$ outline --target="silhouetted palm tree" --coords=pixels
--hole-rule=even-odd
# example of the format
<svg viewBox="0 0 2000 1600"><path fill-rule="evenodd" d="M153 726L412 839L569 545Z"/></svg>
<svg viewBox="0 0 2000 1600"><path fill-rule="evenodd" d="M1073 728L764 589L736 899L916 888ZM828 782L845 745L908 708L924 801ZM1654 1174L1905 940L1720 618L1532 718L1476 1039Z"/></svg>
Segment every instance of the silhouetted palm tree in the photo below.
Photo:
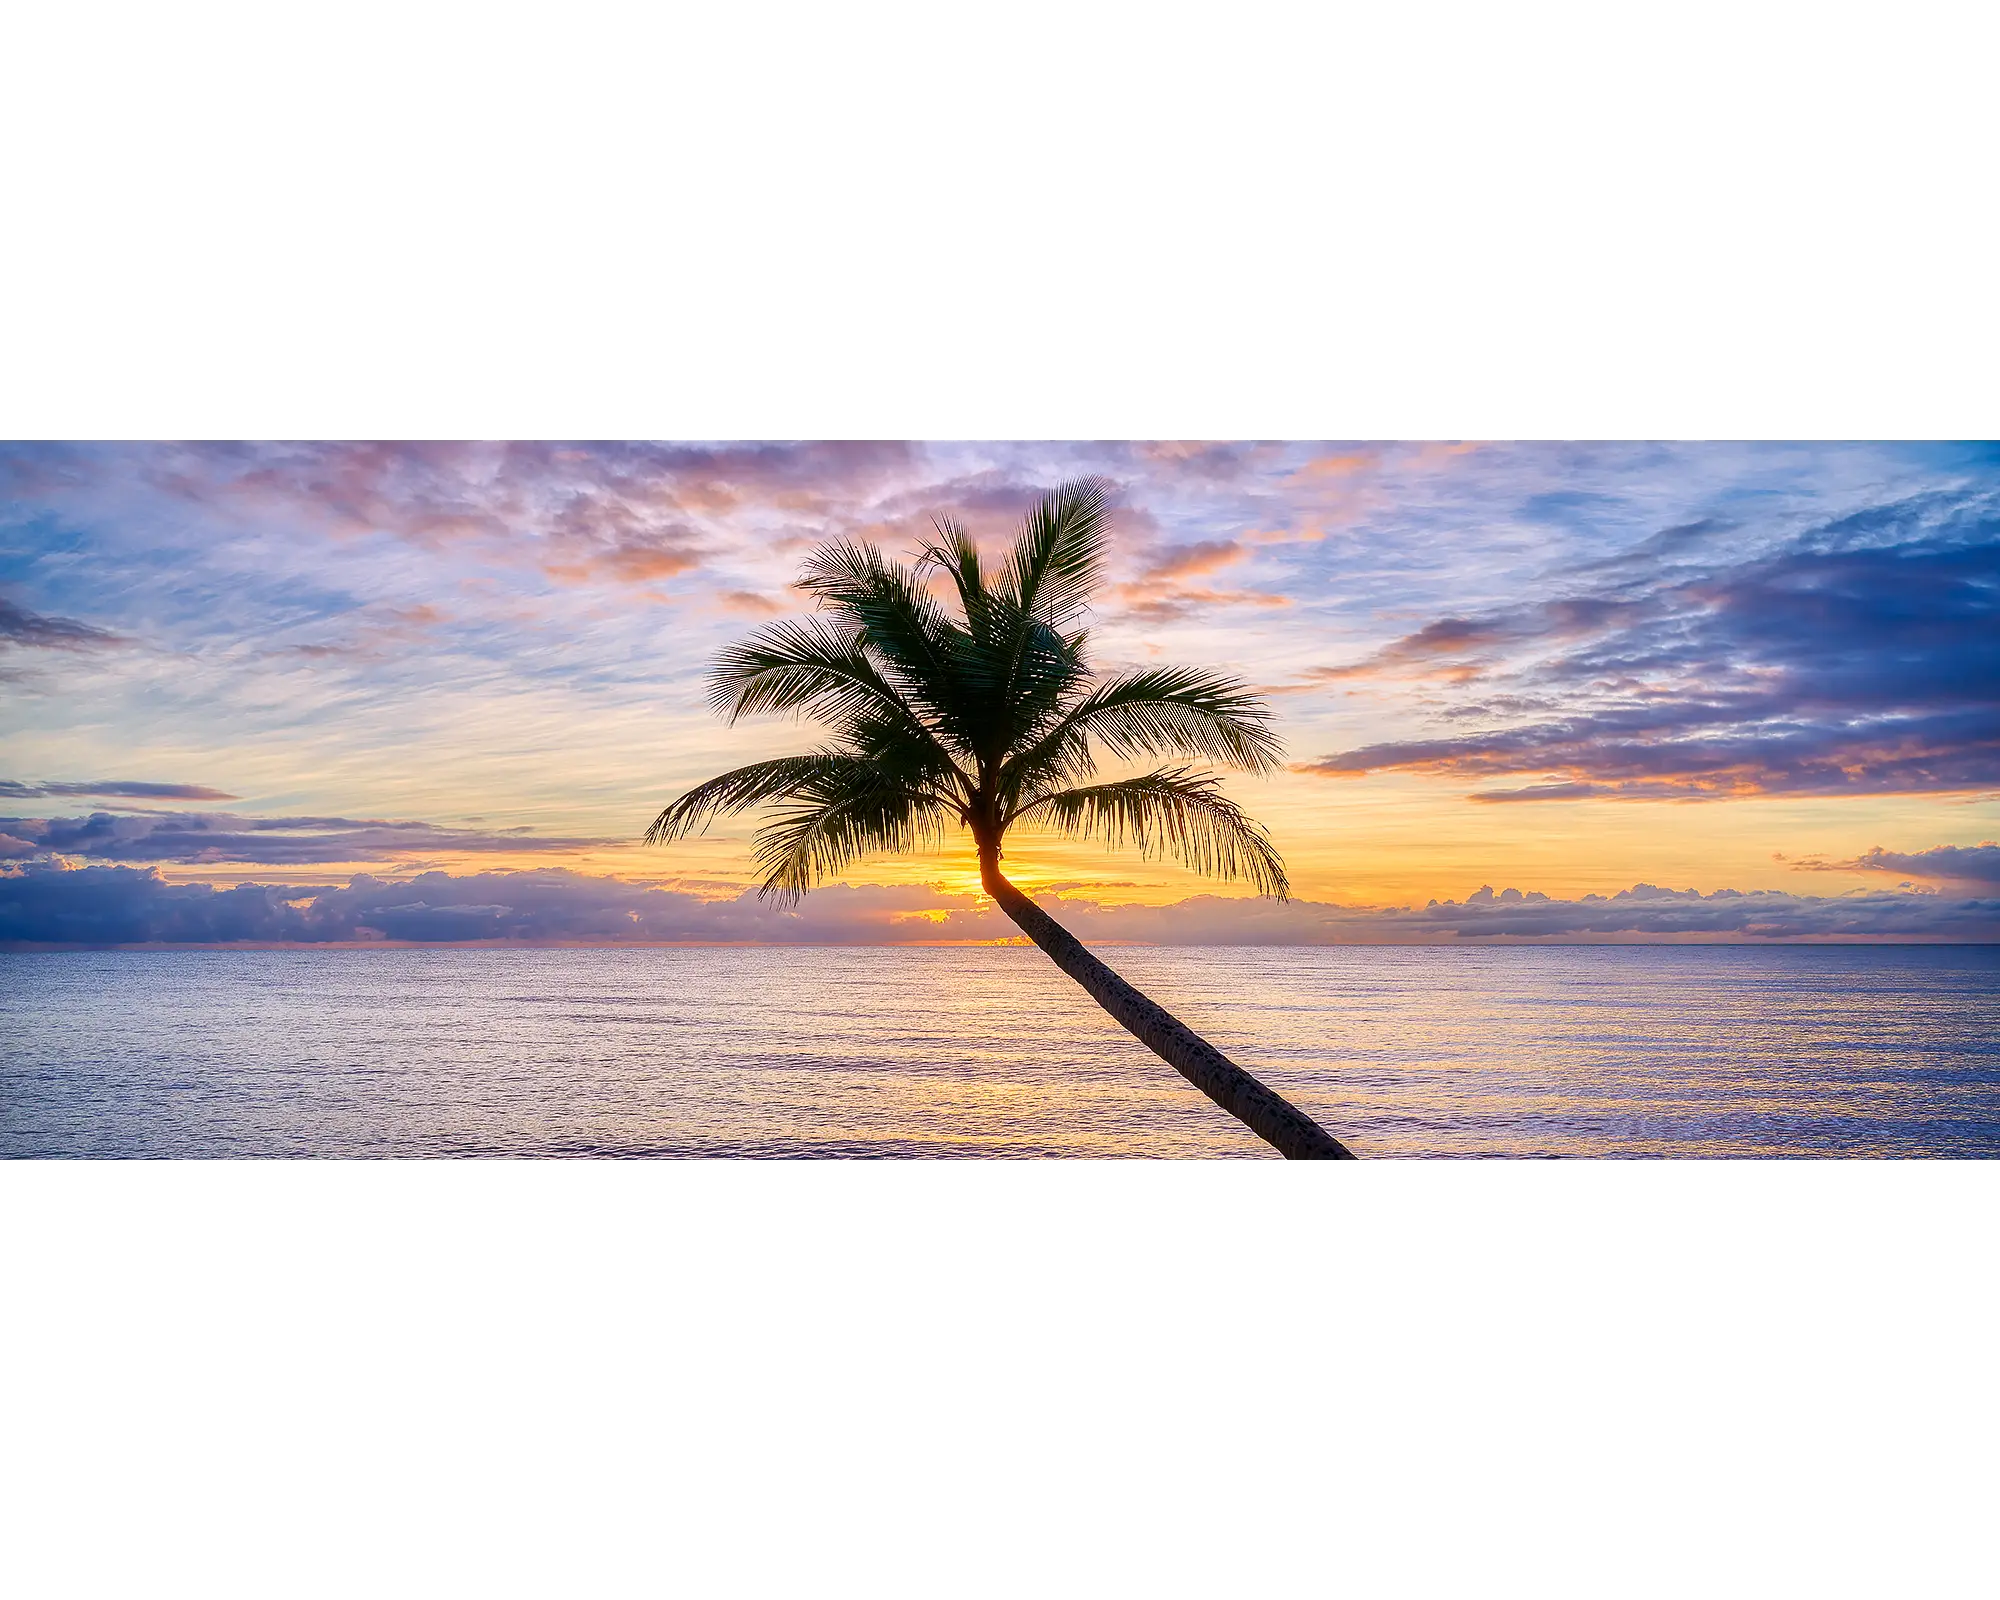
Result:
<svg viewBox="0 0 2000 1600"><path fill-rule="evenodd" d="M1235 678L1187 668L1153 668L1100 681L1087 664L1087 634L1075 626L1104 575L1108 507L1103 483L1090 478L1065 485L1037 503L1001 570L988 573L971 538L948 518L911 568L860 542L836 541L811 556L797 585L815 598L819 616L767 625L719 655L711 677L713 707L730 720L760 712L808 715L831 728L834 740L811 753L758 762L707 781L665 809L646 833L648 843L672 842L718 816L777 802L785 807L755 836L755 857L766 873L761 893L791 902L859 857L941 841L954 824L972 832L985 889L1014 923L1123 1026L1222 1107L1291 1159L1352 1159L1339 1141L1118 976L1000 873L1007 832L1022 824L1173 856L1197 872L1246 881L1282 900L1289 890L1282 861L1266 836L1210 778L1186 763L1115 781L1093 782L1099 756L1192 758L1259 772L1273 769L1282 754L1264 703ZM956 589L957 614L929 586L937 571Z"/></svg>

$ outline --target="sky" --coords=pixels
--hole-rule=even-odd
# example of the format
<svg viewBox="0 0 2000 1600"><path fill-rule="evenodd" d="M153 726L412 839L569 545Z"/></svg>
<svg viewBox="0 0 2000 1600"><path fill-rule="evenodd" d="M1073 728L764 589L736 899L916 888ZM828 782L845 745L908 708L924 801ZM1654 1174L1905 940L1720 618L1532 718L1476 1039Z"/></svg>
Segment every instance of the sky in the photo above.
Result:
<svg viewBox="0 0 2000 1600"><path fill-rule="evenodd" d="M1941 443L23 444L0 451L0 940L114 942L533 940L895 942L1005 938L964 841L927 856L864 862L792 911L756 900L747 819L662 850L638 837L666 801L725 767L810 746L813 730L779 719L724 726L707 709L702 674L715 651L760 622L807 609L790 582L815 544L854 534L907 554L940 512L999 546L1039 491L1091 472L1115 490L1112 574L1090 621L1101 668L1175 662L1234 671L1269 695L1289 756L1282 773L1227 782L1284 853L1297 899L1283 907L1134 854L1029 835L1009 839L1008 871L1087 938L1154 942L2000 938L2000 447Z"/></svg>

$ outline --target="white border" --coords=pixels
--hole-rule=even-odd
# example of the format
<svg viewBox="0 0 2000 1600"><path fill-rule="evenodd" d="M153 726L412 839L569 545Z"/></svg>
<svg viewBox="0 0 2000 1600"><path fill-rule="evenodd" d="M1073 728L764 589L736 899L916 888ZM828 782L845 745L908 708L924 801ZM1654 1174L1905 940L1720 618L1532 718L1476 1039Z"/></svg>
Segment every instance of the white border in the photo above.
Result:
<svg viewBox="0 0 2000 1600"><path fill-rule="evenodd" d="M1690 2L1670 8L1559 4L1189 8L1037 3L953 12L911 4L624 8L370 3L289 10L211 3L32 8L9 19L0 133L11 153L1 434L30 437L1994 437L2000 321L1990 313L1993 8Z"/></svg>
<svg viewBox="0 0 2000 1600"><path fill-rule="evenodd" d="M2000 1413L1989 1372L1991 1171L1957 1164L940 1165L175 1163L0 1168L8 1218L10 1444L0 1463L10 1569L33 1595L696 1594L1209 1594L1366 1587L1395 1595L1971 1594L1989 1570L1990 1450Z"/></svg>

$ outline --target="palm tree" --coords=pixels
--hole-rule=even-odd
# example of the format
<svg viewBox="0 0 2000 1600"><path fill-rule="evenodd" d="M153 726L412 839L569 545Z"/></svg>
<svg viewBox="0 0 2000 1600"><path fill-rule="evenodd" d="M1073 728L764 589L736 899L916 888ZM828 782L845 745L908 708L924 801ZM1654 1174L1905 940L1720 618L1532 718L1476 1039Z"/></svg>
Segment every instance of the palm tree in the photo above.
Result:
<svg viewBox="0 0 2000 1600"><path fill-rule="evenodd" d="M759 762L710 779L665 808L645 834L650 845L675 841L716 817L779 802L783 807L754 839L764 895L791 903L857 858L940 842L954 826L971 831L984 888L1005 914L1118 1022L1209 1097L1290 1159L1353 1159L1324 1129L1118 976L1000 872L1008 830L1025 825L1171 856L1199 873L1250 881L1264 896L1287 897L1286 870L1264 831L1186 758L1263 773L1281 759L1268 707L1238 679L1188 668L1154 668L1100 680L1088 666L1086 633L1075 626L1104 575L1108 509L1104 483L1083 478L1040 499L1001 570L989 573L969 535L945 517L913 567L887 560L875 546L844 539L810 556L797 586L815 599L818 616L765 626L718 657L711 676L712 706L731 721L757 712L806 715L828 726L835 737L814 752ZM1099 756L1184 758L1140 776L1093 783ZM956 614L930 587L941 572L957 596Z"/></svg>

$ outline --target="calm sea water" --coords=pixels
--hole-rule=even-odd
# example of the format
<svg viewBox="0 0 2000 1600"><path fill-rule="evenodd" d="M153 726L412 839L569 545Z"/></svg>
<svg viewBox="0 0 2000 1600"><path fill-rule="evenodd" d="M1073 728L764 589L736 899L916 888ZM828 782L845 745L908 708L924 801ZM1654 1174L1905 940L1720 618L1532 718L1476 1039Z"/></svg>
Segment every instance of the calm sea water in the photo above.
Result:
<svg viewBox="0 0 2000 1600"><path fill-rule="evenodd" d="M396 950L111 952L0 954L0 1154L11 1157L888 1156L1263 1156L1265 1148L1133 1041L1035 950L1003 949ZM2000 1156L2000 947L1119 949L1104 954L1135 982L1367 1156Z"/></svg>

